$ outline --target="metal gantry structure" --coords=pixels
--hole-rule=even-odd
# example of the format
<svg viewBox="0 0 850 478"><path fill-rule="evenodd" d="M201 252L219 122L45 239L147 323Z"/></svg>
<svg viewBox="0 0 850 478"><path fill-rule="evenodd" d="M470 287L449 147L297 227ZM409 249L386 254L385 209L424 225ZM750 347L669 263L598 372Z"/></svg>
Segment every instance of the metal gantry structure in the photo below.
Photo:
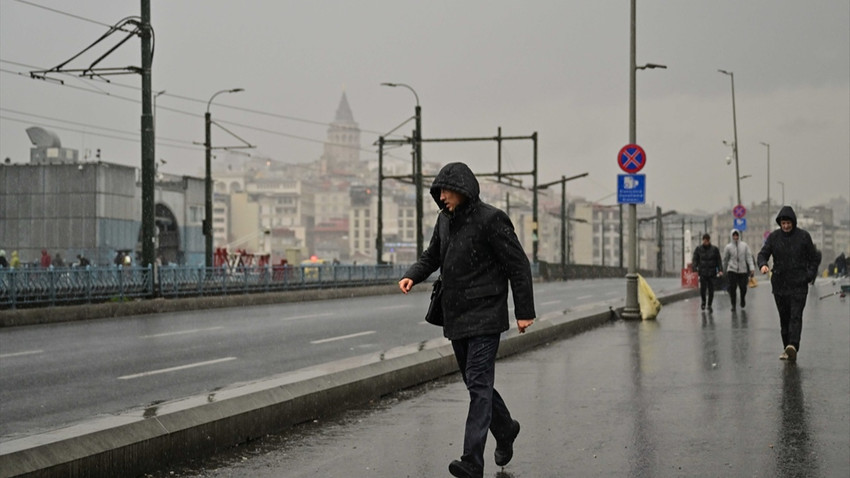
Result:
<svg viewBox="0 0 850 478"><path fill-rule="evenodd" d="M437 143L493 141L497 142L497 171L493 173L477 173L476 177L495 177L498 182L510 187L520 187L521 181L516 176L531 176L533 180L532 190L533 194L533 241L532 254L534 263L538 262L539 239L538 228L538 198L537 193L538 167L538 136L536 132L528 136L503 136L499 126L497 135L490 137L475 137L437 138L425 139L414 132L413 137L401 139L387 139L384 134L378 138L378 210L376 245L377 264L383 263L383 181L388 178L412 183L417 189L417 257L421 257L423 249L421 245L423 239L422 224L423 209L419 199L424 189L423 180L434 176L421 174L421 164L416 165L416 156L421 156L421 143L428 142ZM502 172L502 141L531 140L533 144L533 167L531 171L521 172ZM383 175L383 162L384 146L388 144L414 144L414 162L413 175Z"/></svg>

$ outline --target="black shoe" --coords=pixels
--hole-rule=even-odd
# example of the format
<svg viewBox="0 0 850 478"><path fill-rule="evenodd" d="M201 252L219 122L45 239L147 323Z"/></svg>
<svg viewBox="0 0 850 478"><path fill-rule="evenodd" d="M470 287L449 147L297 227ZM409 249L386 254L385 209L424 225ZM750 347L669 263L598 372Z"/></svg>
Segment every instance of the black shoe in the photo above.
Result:
<svg viewBox="0 0 850 478"><path fill-rule="evenodd" d="M705 303L702 303L701 305L701 309L704 310L705 310L706 306Z"/></svg>
<svg viewBox="0 0 850 478"><path fill-rule="evenodd" d="M483 471L484 470L473 464L459 460L453 460L449 465L448 469L452 476L459 478L483 478Z"/></svg>
<svg viewBox="0 0 850 478"><path fill-rule="evenodd" d="M744 298L741 299L741 303L740 305L741 309L744 309L746 304L746 302Z"/></svg>
<svg viewBox="0 0 850 478"><path fill-rule="evenodd" d="M708 311L711 312L713 312L713 309L711 305L708 306Z"/></svg>
<svg viewBox="0 0 850 478"><path fill-rule="evenodd" d="M734 312L736 311L736 307L734 305L731 307L731 311Z"/></svg>
<svg viewBox="0 0 850 478"><path fill-rule="evenodd" d="M506 441L502 442L497 441L497 443L494 455L496 465L500 466L504 466L508 464L512 458L513 454L513 444L520 431L520 425L518 421L513 420L513 430Z"/></svg>

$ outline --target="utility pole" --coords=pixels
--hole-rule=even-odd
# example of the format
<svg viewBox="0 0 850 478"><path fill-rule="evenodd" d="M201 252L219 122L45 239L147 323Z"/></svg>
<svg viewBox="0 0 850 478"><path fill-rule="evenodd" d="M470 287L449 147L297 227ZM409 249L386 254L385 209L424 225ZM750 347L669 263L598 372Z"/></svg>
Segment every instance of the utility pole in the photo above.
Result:
<svg viewBox="0 0 850 478"><path fill-rule="evenodd" d="M636 204L629 204L628 230L629 242L628 272L626 276L626 298L622 316L626 319L637 319L641 318L638 300L637 248L637 217ZM629 144L636 144L636 12L636 0L631 0L630 5L630 55L629 74L630 84L629 107Z"/></svg>
<svg viewBox="0 0 850 478"><path fill-rule="evenodd" d="M378 142L379 146L378 163L379 169L378 192L377 219L376 252L377 253L376 262L379 265L383 264L383 258L382 254L383 250L383 180L383 155L385 139L384 136L380 136Z"/></svg>
<svg viewBox="0 0 850 478"><path fill-rule="evenodd" d="M141 257L143 266L155 264L155 202L154 198L155 166L155 138L152 103L152 40L150 18L150 0L141 0L141 51L142 73L142 112L141 119L142 141L142 163L141 167L142 191L142 232Z"/></svg>

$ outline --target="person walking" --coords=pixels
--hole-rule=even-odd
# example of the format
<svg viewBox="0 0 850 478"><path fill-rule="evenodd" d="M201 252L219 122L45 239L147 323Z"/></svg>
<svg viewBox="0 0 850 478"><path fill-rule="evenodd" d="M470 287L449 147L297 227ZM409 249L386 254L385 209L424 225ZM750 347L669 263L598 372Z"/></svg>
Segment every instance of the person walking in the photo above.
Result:
<svg viewBox="0 0 850 478"><path fill-rule="evenodd" d="M712 307L714 295L714 281L716 277L723 275L722 268L722 262L719 249L710 243L710 235L706 232L702 237L702 245L697 247L694 251L692 258L692 269L699 274L701 305L701 309L705 310L707 305L709 312L714 311Z"/></svg>
<svg viewBox="0 0 850 478"><path fill-rule="evenodd" d="M740 307L743 309L746 305L746 294L748 290L748 278L754 275L755 267L752 254L746 242L740 240L740 232L736 229L732 229L730 233L731 239L730 243L725 246L723 256L723 270L725 270L728 284L728 291L731 302L731 310L736 311L736 300L737 292L740 291Z"/></svg>
<svg viewBox="0 0 850 478"><path fill-rule="evenodd" d="M758 265L762 275L771 271L770 281L780 320L780 330L784 351L779 358L783 360L795 361L800 349L803 313L808 293L808 284L813 284L817 276L817 271L822 258L820 252L816 249L809 233L797 227L797 218L791 206L783 206L777 216L776 221L780 228L770 233L758 255ZM771 257L773 261L772 272L768 263Z"/></svg>
<svg viewBox="0 0 850 478"><path fill-rule="evenodd" d="M0 250L0 267L4 268L8 268L10 267L9 263L6 258L6 251L4 250Z"/></svg>
<svg viewBox="0 0 850 478"><path fill-rule="evenodd" d="M18 251L14 250L12 253L10 264L11 269L12 268L16 268L16 269L21 267L21 262L19 256Z"/></svg>
<svg viewBox="0 0 850 478"><path fill-rule="evenodd" d="M451 341L458 366L470 397L461 459L449 463L449 473L458 478L478 478L483 476L485 445L489 429L496 441L495 461L498 466L507 466L513 455L513 444L520 431L520 423L512 417L502 397L494 387L496 358L501 333L509 329L508 304L508 283L512 292L518 329L521 334L532 325L536 316L533 301L532 276L528 259L515 233L513 225L505 212L480 200L479 182L465 163L449 163L441 169L430 188L430 193L441 210L430 243L417 262L406 271L398 285L405 295L416 284L422 282L439 268L441 273L442 297L439 305L443 315L443 335Z"/></svg>

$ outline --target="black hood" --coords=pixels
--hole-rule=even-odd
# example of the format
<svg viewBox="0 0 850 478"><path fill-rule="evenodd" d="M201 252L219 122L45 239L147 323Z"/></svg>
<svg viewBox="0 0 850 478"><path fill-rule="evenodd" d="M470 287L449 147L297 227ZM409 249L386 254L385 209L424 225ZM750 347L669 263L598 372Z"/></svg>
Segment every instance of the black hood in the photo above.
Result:
<svg viewBox="0 0 850 478"><path fill-rule="evenodd" d="M783 206L780 211L777 215L775 220L778 225L781 225L781 219L786 218L792 222L793 228L797 228L797 219L795 214L791 206Z"/></svg>
<svg viewBox="0 0 850 478"><path fill-rule="evenodd" d="M466 164L458 162L447 164L440 170L430 188L430 193L441 210L445 208L445 204L440 199L441 188L457 192L462 194L466 197L468 202L475 203L479 201L479 184L474 174Z"/></svg>

